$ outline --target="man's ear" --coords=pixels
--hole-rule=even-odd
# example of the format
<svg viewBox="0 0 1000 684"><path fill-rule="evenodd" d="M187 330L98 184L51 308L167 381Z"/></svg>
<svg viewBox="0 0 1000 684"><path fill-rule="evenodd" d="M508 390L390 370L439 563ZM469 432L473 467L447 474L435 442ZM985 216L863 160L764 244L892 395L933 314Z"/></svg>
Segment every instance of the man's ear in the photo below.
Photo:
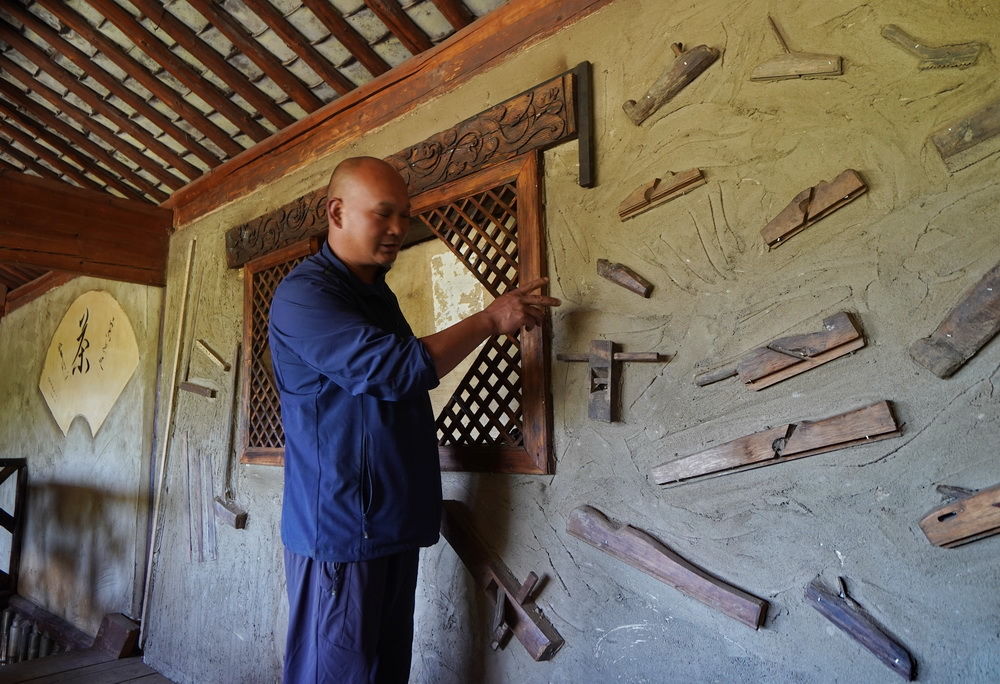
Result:
<svg viewBox="0 0 1000 684"><path fill-rule="evenodd" d="M343 200L338 197L330 197L326 203L326 209L328 221L330 225L338 229L342 228L342 220Z"/></svg>

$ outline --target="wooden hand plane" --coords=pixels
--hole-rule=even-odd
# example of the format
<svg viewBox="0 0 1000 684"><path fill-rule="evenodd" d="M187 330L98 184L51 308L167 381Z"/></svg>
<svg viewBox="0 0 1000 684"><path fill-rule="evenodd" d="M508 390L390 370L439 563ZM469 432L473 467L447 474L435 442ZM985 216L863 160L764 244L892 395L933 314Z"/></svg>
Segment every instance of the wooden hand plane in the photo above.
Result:
<svg viewBox="0 0 1000 684"><path fill-rule="evenodd" d="M669 101L713 63L717 60L720 54L718 49L703 45L684 51L681 43L675 43L670 46L677 57L671 67L651 87L640 101L628 100L623 105L623 109L635 125L639 125L653 113Z"/></svg>

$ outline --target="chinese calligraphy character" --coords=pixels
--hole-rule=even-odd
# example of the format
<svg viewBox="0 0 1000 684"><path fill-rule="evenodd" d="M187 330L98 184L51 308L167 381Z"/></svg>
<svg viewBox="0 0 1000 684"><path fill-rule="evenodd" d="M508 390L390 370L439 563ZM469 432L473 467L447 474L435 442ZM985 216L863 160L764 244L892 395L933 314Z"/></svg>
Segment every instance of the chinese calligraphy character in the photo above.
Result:
<svg viewBox="0 0 1000 684"><path fill-rule="evenodd" d="M86 350L90 347L90 343L86 336L89 319L89 309L88 307L78 323L81 330L76 339L78 343L78 347L73 361L74 365L72 370L72 374L81 373L81 374L88 373L90 369L90 362L85 356Z"/></svg>

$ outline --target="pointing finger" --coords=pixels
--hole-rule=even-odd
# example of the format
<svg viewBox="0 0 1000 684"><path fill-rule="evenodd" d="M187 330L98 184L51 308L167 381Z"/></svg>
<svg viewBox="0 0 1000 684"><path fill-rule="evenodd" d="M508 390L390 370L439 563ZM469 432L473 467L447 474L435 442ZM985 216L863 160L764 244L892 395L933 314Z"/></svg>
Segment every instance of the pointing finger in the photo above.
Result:
<svg viewBox="0 0 1000 684"><path fill-rule="evenodd" d="M511 291L510 294L525 294L541 287L548 283L549 279L546 277L542 277L533 280Z"/></svg>

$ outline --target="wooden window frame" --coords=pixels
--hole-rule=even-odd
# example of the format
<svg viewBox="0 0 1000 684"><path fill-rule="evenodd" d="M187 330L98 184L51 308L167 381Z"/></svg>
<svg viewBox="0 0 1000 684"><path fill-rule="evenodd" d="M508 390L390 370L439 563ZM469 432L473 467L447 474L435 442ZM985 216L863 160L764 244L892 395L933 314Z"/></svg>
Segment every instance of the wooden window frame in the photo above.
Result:
<svg viewBox="0 0 1000 684"><path fill-rule="evenodd" d="M503 473L550 474L554 472L552 453L552 405L550 391L550 353L551 325L547 314L544 323L529 331L522 329L517 336L520 349L520 374L523 447L476 444L438 445L442 471L481 471ZM516 182L517 262L518 282L523 284L547 274L543 215L542 153L537 149L513 159L487 167L453 182L427 190L411 199L411 215L416 216L424 212L512 181ZM438 235L464 265L468 266L451 243Z"/></svg>

